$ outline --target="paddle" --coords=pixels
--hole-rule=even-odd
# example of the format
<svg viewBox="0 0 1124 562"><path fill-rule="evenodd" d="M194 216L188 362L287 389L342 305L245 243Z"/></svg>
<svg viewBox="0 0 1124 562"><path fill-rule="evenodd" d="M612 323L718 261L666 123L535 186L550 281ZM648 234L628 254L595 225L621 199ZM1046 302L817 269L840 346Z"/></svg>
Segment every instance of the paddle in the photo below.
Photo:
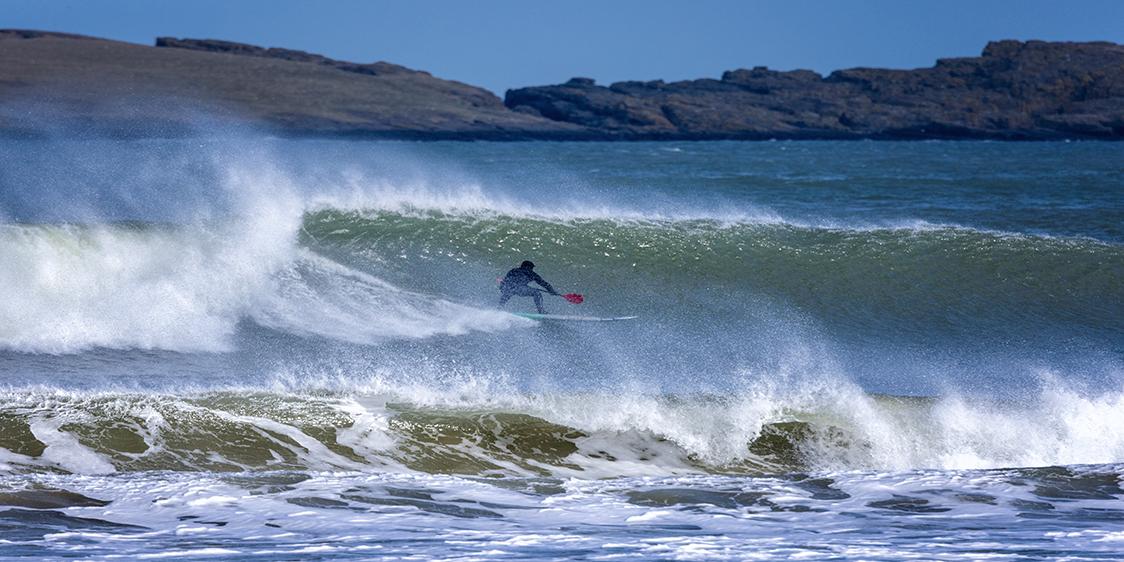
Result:
<svg viewBox="0 0 1124 562"><path fill-rule="evenodd" d="M568 293L570 294L559 295L569 302L573 304L582 304L584 300L583 295L574 293Z"/></svg>
<svg viewBox="0 0 1124 562"><path fill-rule="evenodd" d="M582 304L584 301L584 296L580 294L572 293L566 294L555 294L555 295L563 298L569 302L573 304ZM547 294L552 294L543 289L534 288L534 289Z"/></svg>

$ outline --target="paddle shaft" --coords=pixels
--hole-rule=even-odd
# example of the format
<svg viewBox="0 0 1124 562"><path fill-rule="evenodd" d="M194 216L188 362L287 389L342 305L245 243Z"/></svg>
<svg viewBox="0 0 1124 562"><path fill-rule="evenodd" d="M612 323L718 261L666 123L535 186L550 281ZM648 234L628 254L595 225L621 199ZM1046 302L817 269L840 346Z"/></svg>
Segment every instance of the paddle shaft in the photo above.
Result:
<svg viewBox="0 0 1124 562"><path fill-rule="evenodd" d="M580 304L584 301L582 295L572 293L566 294L551 293L543 289L537 288L533 288L536 290L545 293L550 294L564 298L568 302L572 304Z"/></svg>

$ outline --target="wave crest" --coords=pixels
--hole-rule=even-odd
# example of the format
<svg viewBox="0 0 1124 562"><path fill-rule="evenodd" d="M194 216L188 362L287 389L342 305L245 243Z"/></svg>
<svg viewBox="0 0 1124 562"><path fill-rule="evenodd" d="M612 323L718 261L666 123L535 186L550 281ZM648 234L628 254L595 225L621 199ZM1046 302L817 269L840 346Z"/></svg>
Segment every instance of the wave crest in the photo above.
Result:
<svg viewBox="0 0 1124 562"><path fill-rule="evenodd" d="M936 399L866 395L841 384L832 395L822 394L826 386L795 391L760 392L728 397L572 395L547 394L497 397L477 405L448 393L444 406L436 404L432 390L420 404L401 394L355 395L299 395L271 392L218 392L179 396L148 394L7 393L0 404L0 468L17 472L51 470L85 473L150 470L215 471L286 469L389 471L491 475L603 477L692 473L768 474L812 470L903 470L923 468L961 469L1109 463L1124 458L1124 391L1086 397L1065 388L1051 388L1024 406L1002 406L955 397Z"/></svg>

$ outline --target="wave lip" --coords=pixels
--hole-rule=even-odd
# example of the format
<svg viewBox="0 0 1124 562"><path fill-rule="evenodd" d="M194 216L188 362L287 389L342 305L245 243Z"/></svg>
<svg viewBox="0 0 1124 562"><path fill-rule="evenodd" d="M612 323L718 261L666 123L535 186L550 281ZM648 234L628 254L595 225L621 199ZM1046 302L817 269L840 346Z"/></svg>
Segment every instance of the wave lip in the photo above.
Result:
<svg viewBox="0 0 1124 562"><path fill-rule="evenodd" d="M163 350L182 352L224 352L234 350L233 337L240 321L248 317L263 325L298 334L368 344L388 338L422 338L440 334L458 335L476 330L495 331L521 324L516 318L498 312L481 310L398 288L374 276L341 265L297 247L298 222L266 220L242 224L196 225L176 227L157 225L0 225L0 260L7 264L0 272L0 281L10 296L0 301L0 348L27 353L72 354L96 348Z"/></svg>
<svg viewBox="0 0 1124 562"><path fill-rule="evenodd" d="M9 264L0 275L11 296L0 305L0 346L21 352L72 353L95 347L125 347L187 351L220 351L229 349L228 341L242 305L269 284L269 270L284 259L284 252L262 247L228 245L220 240L226 235L194 230L181 231L123 226L8 226L0 230L0 257Z"/></svg>

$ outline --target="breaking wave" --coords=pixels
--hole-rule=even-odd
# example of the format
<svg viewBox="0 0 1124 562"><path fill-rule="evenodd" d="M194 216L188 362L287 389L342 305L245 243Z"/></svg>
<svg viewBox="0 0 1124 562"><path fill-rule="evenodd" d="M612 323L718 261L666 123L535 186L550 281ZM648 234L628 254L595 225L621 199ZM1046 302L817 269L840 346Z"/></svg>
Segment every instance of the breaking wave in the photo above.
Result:
<svg viewBox="0 0 1124 562"><path fill-rule="evenodd" d="M241 320L284 331L357 343L507 329L522 323L486 307L477 295L492 293L487 281L524 256L549 256L552 270L566 272L570 285L598 286L600 300L628 303L633 313L660 313L636 294L631 279L667 294L686 294L721 287L736 301L765 295L814 313L820 320L846 325L863 322L863 330L956 331L973 326L996 333L1009 329L1076 333L1079 326L1098 325L1102 331L1081 336L1107 339L1124 332L1124 304L1118 280L1124 276L1124 247L1097 241L997 234L953 227L927 228L842 229L753 222L730 224L708 219L634 219L576 218L558 221L507 215L450 214L448 209L407 212L325 209L256 209L238 222L182 225L146 224L11 224L0 226L0 281L11 296L0 303L0 347L25 352L72 353L96 347L228 352Z"/></svg>
<svg viewBox="0 0 1124 562"><path fill-rule="evenodd" d="M769 473L841 469L981 468L1119 462L1124 456L1119 345L1124 329L1124 246L1103 240L979 229L924 221L836 222L791 219L762 206L624 204L610 197L558 202L486 189L475 183L382 182L361 176L325 183L265 166L222 164L201 177L165 214L120 195L111 214L90 198L74 216L4 200L6 221L0 227L0 282L0 359L15 367L0 398L0 468L15 472L216 471L292 469L598 477L689 473ZM495 277L530 256L559 288L586 293L583 314L636 314L642 320L610 329L536 324L495 309ZM871 393L903 382L904 394L937 395L931 399ZM199 354L221 358L194 371Z"/></svg>
<svg viewBox="0 0 1124 562"><path fill-rule="evenodd" d="M495 391L472 398L462 392L405 388L386 380L381 386L399 386L398 391L341 394L337 392L227 391L179 395L130 393L6 392L0 401L0 468L4 471L99 473L156 470L196 471L290 470L414 471L440 474L602 477L698 473L769 474L816 470L1020 467L1114 462L1124 456L1124 391L1091 397L1060 386L1049 387L1030 404L1012 406L954 397L935 399L868 395L847 384L822 383L801 388L758 388L756 392L729 396L617 396L598 394L507 394Z"/></svg>

